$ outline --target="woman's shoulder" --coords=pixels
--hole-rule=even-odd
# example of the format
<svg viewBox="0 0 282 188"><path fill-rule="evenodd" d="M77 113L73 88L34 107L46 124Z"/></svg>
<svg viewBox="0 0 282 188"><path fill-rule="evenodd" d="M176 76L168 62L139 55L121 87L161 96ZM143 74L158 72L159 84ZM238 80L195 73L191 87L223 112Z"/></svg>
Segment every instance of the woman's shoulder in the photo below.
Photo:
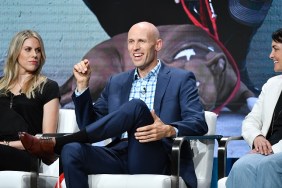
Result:
<svg viewBox="0 0 282 188"><path fill-rule="evenodd" d="M270 90L270 88L274 88L279 87L282 85L282 75L277 75L272 77L271 77L263 84L262 89L263 90Z"/></svg>
<svg viewBox="0 0 282 188"><path fill-rule="evenodd" d="M47 102L52 99L55 98L60 98L59 86L57 82L51 79L47 78L46 77L46 81L43 87L43 89L42 93L40 92L42 97L47 100Z"/></svg>
<svg viewBox="0 0 282 188"><path fill-rule="evenodd" d="M281 82L282 82L282 75L277 75L275 76L274 76L268 79L266 83L266 84L270 84L275 82L276 83L278 82L276 81Z"/></svg>
<svg viewBox="0 0 282 188"><path fill-rule="evenodd" d="M47 94L55 93L59 93L59 86L57 82L56 81L46 77L46 79L43 84L43 95L45 92L45 94L49 93Z"/></svg>
<svg viewBox="0 0 282 188"><path fill-rule="evenodd" d="M49 78L46 78L46 85L55 87L59 87L58 83L56 81Z"/></svg>

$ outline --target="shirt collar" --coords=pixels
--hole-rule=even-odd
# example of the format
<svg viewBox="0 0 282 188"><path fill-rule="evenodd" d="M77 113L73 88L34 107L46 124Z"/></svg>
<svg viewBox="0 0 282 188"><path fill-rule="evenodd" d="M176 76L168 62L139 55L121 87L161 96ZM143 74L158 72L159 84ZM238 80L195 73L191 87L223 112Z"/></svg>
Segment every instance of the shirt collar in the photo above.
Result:
<svg viewBox="0 0 282 188"><path fill-rule="evenodd" d="M144 79L147 79L151 77L152 76L156 76L158 74L161 67L161 64L159 59L158 58L158 62L157 64L148 74ZM134 75L134 80L140 79L137 68L135 68Z"/></svg>

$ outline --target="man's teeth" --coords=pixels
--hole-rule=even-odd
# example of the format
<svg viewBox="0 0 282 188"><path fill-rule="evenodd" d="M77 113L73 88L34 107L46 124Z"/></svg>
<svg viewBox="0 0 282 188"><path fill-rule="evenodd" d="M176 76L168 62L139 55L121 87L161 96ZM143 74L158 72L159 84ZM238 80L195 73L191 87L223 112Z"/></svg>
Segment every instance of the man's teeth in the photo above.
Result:
<svg viewBox="0 0 282 188"><path fill-rule="evenodd" d="M276 63L278 63L278 61L274 61L274 65Z"/></svg>

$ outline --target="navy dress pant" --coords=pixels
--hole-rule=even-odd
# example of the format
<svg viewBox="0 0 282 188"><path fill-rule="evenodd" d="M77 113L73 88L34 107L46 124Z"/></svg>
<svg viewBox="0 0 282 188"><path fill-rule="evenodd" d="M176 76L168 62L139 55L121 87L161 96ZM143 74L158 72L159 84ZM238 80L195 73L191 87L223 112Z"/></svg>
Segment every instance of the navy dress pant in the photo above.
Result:
<svg viewBox="0 0 282 188"><path fill-rule="evenodd" d="M104 147L96 146L92 146L91 144L77 143L70 143L65 145L61 153L61 156L66 183L68 188L80 188L88 187L88 174L170 174L170 158L172 139L164 139L157 141L146 143L141 143L135 139L134 134L137 128L143 126L152 124L154 120L151 115L150 111L144 102L138 99L134 99L120 106L119 110L113 112L86 127L89 142L94 143L109 138L118 136L127 131L128 133L128 142L121 139L114 140L114 143Z"/></svg>

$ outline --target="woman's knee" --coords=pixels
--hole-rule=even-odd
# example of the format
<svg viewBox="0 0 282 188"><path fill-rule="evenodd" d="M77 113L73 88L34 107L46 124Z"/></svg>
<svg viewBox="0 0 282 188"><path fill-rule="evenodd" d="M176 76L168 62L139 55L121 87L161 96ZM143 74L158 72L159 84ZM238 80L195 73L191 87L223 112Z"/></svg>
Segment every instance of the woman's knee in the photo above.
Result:
<svg viewBox="0 0 282 188"><path fill-rule="evenodd" d="M247 157L243 156L244 157L240 158L233 164L232 169L238 171L239 173L247 171L253 171L256 167L255 168L254 164L250 158L251 157Z"/></svg>
<svg viewBox="0 0 282 188"><path fill-rule="evenodd" d="M262 171L266 172L270 171L274 171L277 167L281 166L281 163L279 166L279 161L274 159L275 158L267 157L266 155L265 159L260 162L259 167Z"/></svg>

